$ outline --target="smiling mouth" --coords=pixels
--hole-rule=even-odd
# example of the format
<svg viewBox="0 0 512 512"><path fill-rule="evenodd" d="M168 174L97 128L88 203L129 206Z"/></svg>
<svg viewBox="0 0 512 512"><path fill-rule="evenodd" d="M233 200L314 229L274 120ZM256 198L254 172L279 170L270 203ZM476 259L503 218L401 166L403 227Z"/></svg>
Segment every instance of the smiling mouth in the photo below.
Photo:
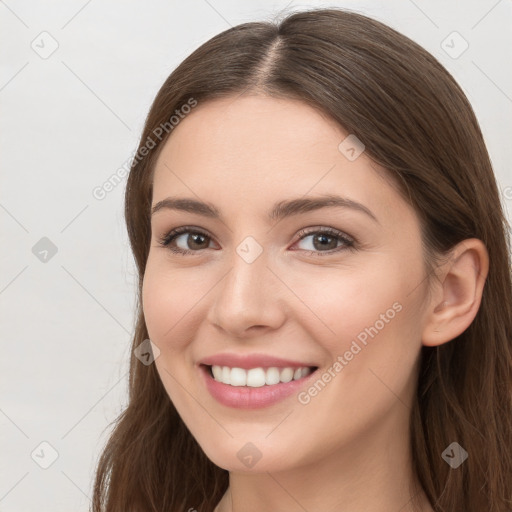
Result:
<svg viewBox="0 0 512 512"><path fill-rule="evenodd" d="M249 369L215 365L201 365L211 378L217 382L235 387L255 388L267 386L272 386L298 380L308 376L319 368L315 366L291 367L257 367Z"/></svg>

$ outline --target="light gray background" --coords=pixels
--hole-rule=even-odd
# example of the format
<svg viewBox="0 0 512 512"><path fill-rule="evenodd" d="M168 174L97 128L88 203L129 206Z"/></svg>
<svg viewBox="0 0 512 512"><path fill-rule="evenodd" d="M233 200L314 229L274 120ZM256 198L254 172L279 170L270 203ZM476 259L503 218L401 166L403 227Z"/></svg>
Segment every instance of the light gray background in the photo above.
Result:
<svg viewBox="0 0 512 512"><path fill-rule="evenodd" d="M84 0L43 2L0 1L1 33L0 101L2 105L0 214L2 243L0 283L1 368L0 428L1 432L0 511L88 511L96 459L107 437L108 426L126 404L127 374L136 287L135 272L124 226L122 204L125 180L100 202L91 193L131 158L152 99L171 70L193 50L219 32L242 22L267 19L282 9L299 10L312 6L341 6L364 13L386 23L420 43L444 64L466 91L481 124L507 208L512 206L511 142L512 108L511 44L512 0L446 1L397 0L320 2L197 0L186 2L153 2ZM456 59L446 53L441 44L455 30L469 43L469 48ZM44 236L51 240L58 252L43 263L31 250ZM46 470L39 466L51 463L54 449L59 456ZM53 55L40 55L59 43ZM448 44L460 50L461 39Z"/></svg>

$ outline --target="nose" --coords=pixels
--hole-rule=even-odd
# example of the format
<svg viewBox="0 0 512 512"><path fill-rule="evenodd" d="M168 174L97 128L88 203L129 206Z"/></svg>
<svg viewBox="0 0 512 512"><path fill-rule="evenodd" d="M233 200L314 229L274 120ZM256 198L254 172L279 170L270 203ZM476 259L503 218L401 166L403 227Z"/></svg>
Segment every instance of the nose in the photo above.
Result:
<svg viewBox="0 0 512 512"><path fill-rule="evenodd" d="M212 291L213 299L208 315L208 320L227 336L240 338L255 336L260 336L267 330L277 329L285 322L285 287L268 266L265 250L258 258L250 263L246 261L236 253L234 254L233 263L230 269Z"/></svg>

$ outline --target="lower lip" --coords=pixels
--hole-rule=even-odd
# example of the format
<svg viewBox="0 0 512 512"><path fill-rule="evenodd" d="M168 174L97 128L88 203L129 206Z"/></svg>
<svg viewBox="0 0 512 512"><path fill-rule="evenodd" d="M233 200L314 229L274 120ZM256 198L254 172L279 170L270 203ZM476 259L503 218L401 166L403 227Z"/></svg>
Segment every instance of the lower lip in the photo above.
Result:
<svg viewBox="0 0 512 512"><path fill-rule="evenodd" d="M220 403L229 407L244 409L256 409L269 406L281 401L293 394L298 392L311 377L316 374L316 370L303 378L285 383L281 383L273 385L266 385L259 387L237 387L225 384L217 381L211 376L209 367L200 364L199 369L203 377L206 386L211 395Z"/></svg>

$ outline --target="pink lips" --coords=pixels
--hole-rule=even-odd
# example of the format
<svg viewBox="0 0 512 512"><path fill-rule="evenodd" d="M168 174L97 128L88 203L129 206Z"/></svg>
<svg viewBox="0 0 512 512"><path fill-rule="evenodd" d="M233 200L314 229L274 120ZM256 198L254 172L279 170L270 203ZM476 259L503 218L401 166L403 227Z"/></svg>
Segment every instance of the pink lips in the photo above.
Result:
<svg viewBox="0 0 512 512"><path fill-rule="evenodd" d="M257 409L272 405L299 391L316 372L302 378L285 383L280 383L273 385L267 385L259 387L233 386L216 381L211 375L210 367L214 365L247 369L259 367L276 367L280 368L287 367L313 367L311 364L277 358L265 355L251 355L243 356L232 354L219 354L201 360L199 364L199 370L206 387L211 395L221 404L230 407L244 409Z"/></svg>

